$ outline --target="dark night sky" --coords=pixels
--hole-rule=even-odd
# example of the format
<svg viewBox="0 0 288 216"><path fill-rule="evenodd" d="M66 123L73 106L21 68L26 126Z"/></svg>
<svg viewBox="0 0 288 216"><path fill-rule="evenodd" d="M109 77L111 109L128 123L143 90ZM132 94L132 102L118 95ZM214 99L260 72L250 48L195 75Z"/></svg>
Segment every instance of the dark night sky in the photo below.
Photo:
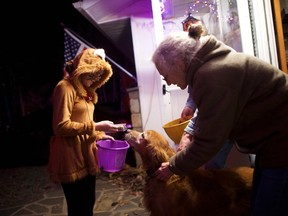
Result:
<svg viewBox="0 0 288 216"><path fill-rule="evenodd" d="M8 5L2 10L7 10L9 16L1 17L2 39L2 47L4 44L2 51L1 76L5 79L9 77L7 73L9 70L10 76L14 75L33 86L45 82L45 79L52 79L59 69L57 65L61 64L63 56L63 35L60 23L67 18L66 12L69 4L62 0L56 3L52 1L34 3L30 1L19 1L19 3L4 3ZM4 16L5 12L0 15ZM63 2L61 5L59 2Z"/></svg>
<svg viewBox="0 0 288 216"><path fill-rule="evenodd" d="M53 79L55 74L59 69L59 65L62 66L63 62L63 30L61 23L70 28L78 34L96 47L100 46L104 48L114 60L124 61L118 57L116 49L116 55L114 55L116 48L112 46L110 40L106 38L72 6L72 0L53 0L51 1L37 1L37 3L30 1L19 1L19 3L14 3L5 2L6 6L0 5L3 10L7 10L8 16L1 12L2 44L2 52L1 75L5 75L4 70L12 71L22 77L28 77L33 80L32 85L36 85L36 83L45 81L42 79L38 79L40 75L46 77L46 79ZM62 74L62 68L60 68L60 77Z"/></svg>
<svg viewBox="0 0 288 216"><path fill-rule="evenodd" d="M70 2L66 0L56 0L48 2L37 1L37 3L29 1L6 1L1 5L2 11L0 19L1 21L1 36L2 42L0 52L1 52L0 69L1 82L0 95L0 109L1 113L0 120L0 126L1 144L2 148L0 156L0 167L7 167L46 164L48 158L49 148L49 137L51 134L51 115L52 111L49 99L53 88L56 83L62 76L63 54L64 50L63 41L63 31L60 23L65 22L68 20L73 24L73 19L68 17L74 13L69 11L73 11ZM27 113L23 113L22 104L26 106Z"/></svg>

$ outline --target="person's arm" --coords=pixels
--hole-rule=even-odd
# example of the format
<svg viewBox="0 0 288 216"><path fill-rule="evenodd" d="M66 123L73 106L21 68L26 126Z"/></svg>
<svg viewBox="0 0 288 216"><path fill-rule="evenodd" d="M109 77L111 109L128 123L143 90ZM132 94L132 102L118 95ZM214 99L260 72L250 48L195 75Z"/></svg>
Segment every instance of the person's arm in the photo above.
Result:
<svg viewBox="0 0 288 216"><path fill-rule="evenodd" d="M73 88L67 81L61 81L55 88L53 96L53 128L55 135L66 136L73 136L83 134L87 134L91 135L95 130L95 125L93 120L85 121L87 122L82 122L72 121L71 118L72 113L74 104L77 97L76 91Z"/></svg>
<svg viewBox="0 0 288 216"><path fill-rule="evenodd" d="M201 102L197 108L197 115L194 114L193 120L191 120L185 129L185 131L193 136L192 142L186 144L185 148L170 158L169 163L170 170L176 174L187 174L189 171L200 167L216 155L222 147L228 136L235 119L239 96L238 91L221 85L212 85L209 94L199 95L199 98L205 98L206 100L199 101Z"/></svg>
<svg viewBox="0 0 288 216"><path fill-rule="evenodd" d="M91 120L84 122L80 122L72 121L71 118L73 107L77 96L72 86L68 85L66 83L62 83L55 87L55 91L53 97L53 127L55 135L68 136L73 136L81 134L87 134L92 135L95 131L99 131L99 137L104 136L104 131L113 133L118 131L119 125L116 125L111 121L106 120L106 121L95 122ZM106 139L109 136L105 136Z"/></svg>
<svg viewBox="0 0 288 216"><path fill-rule="evenodd" d="M186 107L188 107L194 110L196 109L196 105L192 98L192 93L189 93L185 106Z"/></svg>
<svg viewBox="0 0 288 216"><path fill-rule="evenodd" d="M187 120L192 117L193 117L194 113L196 109L196 105L192 98L192 90L190 86L188 88L188 97L186 101L186 103L183 109L181 114L181 118Z"/></svg>
<svg viewBox="0 0 288 216"><path fill-rule="evenodd" d="M181 117L182 118L186 120L191 119L189 123L185 129L180 142L177 148L177 151L180 151L186 148L187 145L192 142L192 136L194 129L196 118L197 114L196 105L192 98L192 89L190 85L188 87L188 96L184 109L182 110Z"/></svg>
<svg viewBox="0 0 288 216"><path fill-rule="evenodd" d="M103 120L103 121L96 122L95 125L95 129L99 131L102 131L114 133L119 131L121 126L119 125L114 124L112 121L107 120Z"/></svg>

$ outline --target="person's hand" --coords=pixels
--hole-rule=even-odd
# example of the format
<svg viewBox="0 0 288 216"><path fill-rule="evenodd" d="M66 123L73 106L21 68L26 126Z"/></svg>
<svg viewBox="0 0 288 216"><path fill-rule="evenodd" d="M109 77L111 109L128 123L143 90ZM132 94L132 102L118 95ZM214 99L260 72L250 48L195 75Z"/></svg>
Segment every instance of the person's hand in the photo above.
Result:
<svg viewBox="0 0 288 216"><path fill-rule="evenodd" d="M169 162L163 162L156 172L155 175L156 173L156 178L159 180L163 181L167 181L173 174L173 173L169 168Z"/></svg>
<svg viewBox="0 0 288 216"><path fill-rule="evenodd" d="M109 135L106 134L102 136L101 140L107 139L114 140L115 140L114 137L113 137Z"/></svg>
<svg viewBox="0 0 288 216"><path fill-rule="evenodd" d="M176 150L177 152L187 148L187 146L191 144L193 140L193 136L190 134L186 132L184 132L181 138L179 145L178 145Z"/></svg>
<svg viewBox="0 0 288 216"><path fill-rule="evenodd" d="M112 121L106 120L98 122L96 122L95 125L96 130L101 131L109 132L113 133L119 131L119 128L122 126L118 125L115 125Z"/></svg>
<svg viewBox="0 0 288 216"><path fill-rule="evenodd" d="M187 106L185 106L182 111L181 116L182 119L187 120L188 120L193 117L194 113L194 110L191 108Z"/></svg>

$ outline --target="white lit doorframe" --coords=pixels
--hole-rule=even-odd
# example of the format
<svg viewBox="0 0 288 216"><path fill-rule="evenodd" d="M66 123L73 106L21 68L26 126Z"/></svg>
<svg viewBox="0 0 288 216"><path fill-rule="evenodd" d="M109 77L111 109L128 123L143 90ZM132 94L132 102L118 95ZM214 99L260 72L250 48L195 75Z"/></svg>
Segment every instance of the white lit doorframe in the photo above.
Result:
<svg viewBox="0 0 288 216"><path fill-rule="evenodd" d="M257 50L256 56L265 61L277 67L279 66L278 63L277 51L275 35L274 30L273 17L271 5L271 1L269 0L250 0L252 3L252 10L251 12L253 16L254 23L255 29L255 38L256 52Z"/></svg>

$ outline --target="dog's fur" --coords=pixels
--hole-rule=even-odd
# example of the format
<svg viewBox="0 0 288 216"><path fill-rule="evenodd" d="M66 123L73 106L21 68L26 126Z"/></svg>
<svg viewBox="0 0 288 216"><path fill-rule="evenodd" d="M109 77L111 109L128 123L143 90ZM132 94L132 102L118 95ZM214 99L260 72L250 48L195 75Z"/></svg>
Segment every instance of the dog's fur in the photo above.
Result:
<svg viewBox="0 0 288 216"><path fill-rule="evenodd" d="M162 162L169 161L169 158L175 154L174 150L169 144L165 137L153 130L148 130L141 133L134 130L129 130L125 136L125 139L136 152L138 152L142 160L143 169L147 172L146 183L144 189L144 195L143 199L146 209L151 212L151 216L246 216L251 215L250 203L251 199L251 193L253 169L248 167L242 167L217 170L207 170L201 169L193 170L188 176L182 176L174 175L166 182L161 181L156 179L154 173L160 166Z"/></svg>

